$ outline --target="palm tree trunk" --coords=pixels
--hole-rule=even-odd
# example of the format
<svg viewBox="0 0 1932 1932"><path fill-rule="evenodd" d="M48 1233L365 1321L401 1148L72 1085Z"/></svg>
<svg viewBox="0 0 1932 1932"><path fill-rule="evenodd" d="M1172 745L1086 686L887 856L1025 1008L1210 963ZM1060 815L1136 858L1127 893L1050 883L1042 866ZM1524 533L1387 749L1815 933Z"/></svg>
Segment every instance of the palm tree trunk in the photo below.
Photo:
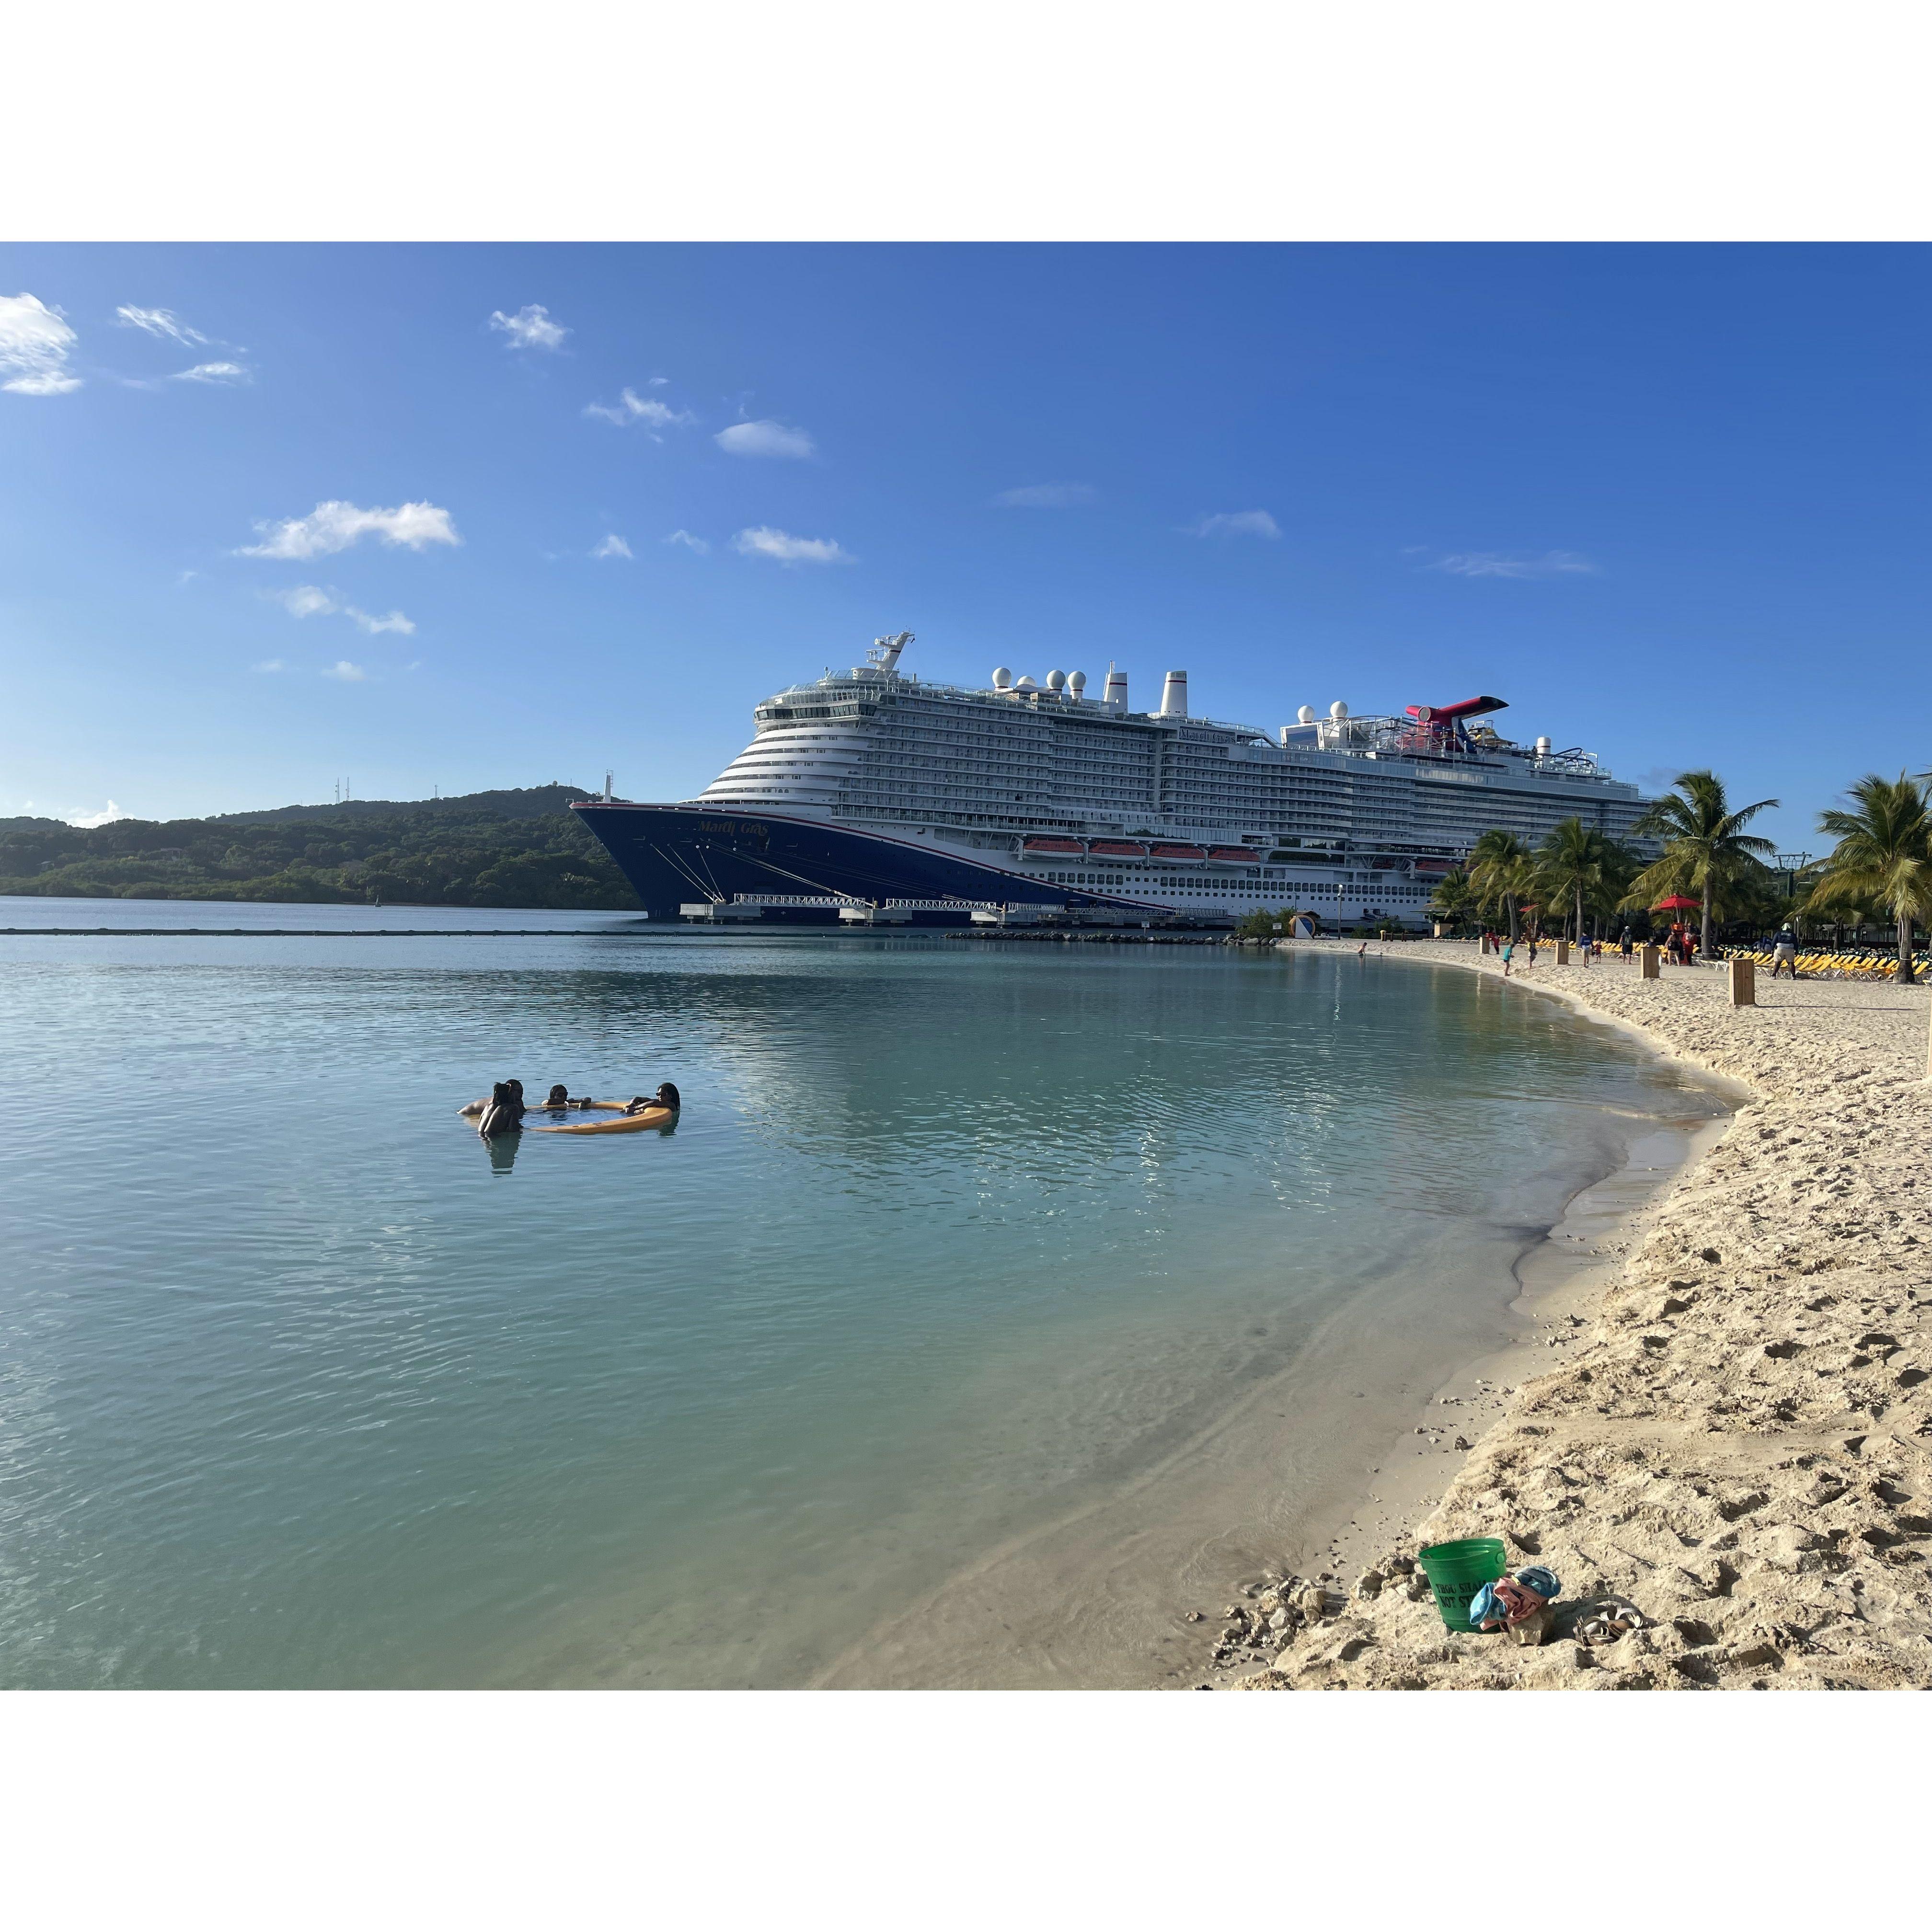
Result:
<svg viewBox="0 0 1932 1932"><path fill-rule="evenodd" d="M1513 944L1517 942L1520 938L1520 922L1516 902L1514 895L1506 896L1505 902L1508 914L1510 942Z"/></svg>
<svg viewBox="0 0 1932 1932"><path fill-rule="evenodd" d="M1701 953L1707 959L1712 956L1712 913L1710 886L1708 879L1703 888L1702 916Z"/></svg>
<svg viewBox="0 0 1932 1932"><path fill-rule="evenodd" d="M1583 934L1584 915L1582 890L1580 881L1576 886L1575 898L1576 917L1576 943L1580 945Z"/></svg>
<svg viewBox="0 0 1932 1932"><path fill-rule="evenodd" d="M1898 944L1899 966L1897 977L1898 984L1916 984L1912 955L1912 920L1910 913L1900 913L1898 920Z"/></svg>

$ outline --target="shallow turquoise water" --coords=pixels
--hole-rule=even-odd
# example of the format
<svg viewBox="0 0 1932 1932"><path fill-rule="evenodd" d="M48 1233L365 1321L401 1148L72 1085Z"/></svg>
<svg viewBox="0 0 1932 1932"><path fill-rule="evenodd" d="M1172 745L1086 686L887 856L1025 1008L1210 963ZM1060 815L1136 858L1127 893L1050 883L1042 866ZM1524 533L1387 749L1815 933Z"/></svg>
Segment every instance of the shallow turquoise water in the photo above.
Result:
<svg viewBox="0 0 1932 1932"><path fill-rule="evenodd" d="M958 1562L1070 1501L1124 1480L1293 1350L1338 1299L1426 1264L1450 1296L1496 1300L1498 1267L1613 1158L1628 1116L1716 1110L1624 1039L1472 975L1346 958L1133 947L990 946L956 940L646 934L618 922L556 939L0 939L0 1034L16 1098L14 1137L0 1155L0 1680L13 1685L419 1685L506 1682L794 1683ZM582 1140L530 1135L495 1160L452 1110L506 1074L622 1096L675 1079L687 1103L676 1133Z"/></svg>

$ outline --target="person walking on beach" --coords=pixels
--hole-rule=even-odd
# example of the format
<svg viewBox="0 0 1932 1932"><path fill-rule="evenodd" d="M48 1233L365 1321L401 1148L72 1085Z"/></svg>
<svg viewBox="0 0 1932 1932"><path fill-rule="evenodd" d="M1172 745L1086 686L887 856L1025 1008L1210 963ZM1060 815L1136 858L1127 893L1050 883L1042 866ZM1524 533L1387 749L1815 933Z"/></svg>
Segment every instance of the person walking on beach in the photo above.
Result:
<svg viewBox="0 0 1932 1932"><path fill-rule="evenodd" d="M1594 950L1594 941L1590 935L1586 933L1580 937L1578 947L1582 965L1587 969L1592 964Z"/></svg>
<svg viewBox="0 0 1932 1932"><path fill-rule="evenodd" d="M1532 930L1527 940L1528 955L1526 969L1533 968L1535 964L1538 945L1538 934Z"/></svg>
<svg viewBox="0 0 1932 1932"><path fill-rule="evenodd" d="M1782 970L1788 968L1792 979L1796 981L1798 939L1794 928L1787 922L1780 928L1774 938L1772 948L1773 960L1772 977L1775 981Z"/></svg>
<svg viewBox="0 0 1932 1932"><path fill-rule="evenodd" d="M1510 975L1514 950L1514 942L1504 942L1502 948L1502 954L1503 962L1503 974L1506 978Z"/></svg>
<svg viewBox="0 0 1932 1932"><path fill-rule="evenodd" d="M1622 962L1627 965L1630 962L1633 955L1634 941L1630 928L1626 925L1621 932L1619 948Z"/></svg>

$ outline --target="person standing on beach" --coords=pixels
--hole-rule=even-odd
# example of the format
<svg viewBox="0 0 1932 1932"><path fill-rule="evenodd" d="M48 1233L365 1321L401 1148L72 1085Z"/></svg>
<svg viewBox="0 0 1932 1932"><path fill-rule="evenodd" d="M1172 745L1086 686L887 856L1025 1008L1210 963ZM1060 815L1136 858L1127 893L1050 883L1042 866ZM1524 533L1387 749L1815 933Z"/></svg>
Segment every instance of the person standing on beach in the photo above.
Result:
<svg viewBox="0 0 1932 1932"><path fill-rule="evenodd" d="M1578 947L1582 965L1586 968L1591 967L1594 949L1593 939L1586 933L1580 937Z"/></svg>
<svg viewBox="0 0 1932 1932"><path fill-rule="evenodd" d="M1634 944L1632 934L1630 928L1626 925L1622 930L1619 946L1622 962L1628 965L1632 958Z"/></svg>
<svg viewBox="0 0 1932 1932"><path fill-rule="evenodd" d="M1774 938L1772 950L1773 959L1772 977L1775 981L1782 970L1788 968L1792 979L1796 981L1798 939L1794 928L1787 922L1780 928Z"/></svg>
<svg viewBox="0 0 1932 1932"><path fill-rule="evenodd" d="M1514 950L1514 942L1504 942L1502 948L1504 977L1510 977Z"/></svg>

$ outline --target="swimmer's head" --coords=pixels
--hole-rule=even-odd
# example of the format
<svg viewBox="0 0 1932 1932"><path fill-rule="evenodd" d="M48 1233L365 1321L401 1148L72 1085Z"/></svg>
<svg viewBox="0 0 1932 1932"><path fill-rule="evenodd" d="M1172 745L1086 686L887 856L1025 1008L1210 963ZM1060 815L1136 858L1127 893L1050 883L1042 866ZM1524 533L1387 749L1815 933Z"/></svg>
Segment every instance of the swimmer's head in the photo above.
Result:
<svg viewBox="0 0 1932 1932"><path fill-rule="evenodd" d="M567 1102L568 1098L567 1087L562 1084L553 1084L549 1092L547 1105L561 1106Z"/></svg>
<svg viewBox="0 0 1932 1932"><path fill-rule="evenodd" d="M656 1096L658 1103L675 1111L681 1108L681 1100L678 1088L672 1083L668 1082L661 1084Z"/></svg>

